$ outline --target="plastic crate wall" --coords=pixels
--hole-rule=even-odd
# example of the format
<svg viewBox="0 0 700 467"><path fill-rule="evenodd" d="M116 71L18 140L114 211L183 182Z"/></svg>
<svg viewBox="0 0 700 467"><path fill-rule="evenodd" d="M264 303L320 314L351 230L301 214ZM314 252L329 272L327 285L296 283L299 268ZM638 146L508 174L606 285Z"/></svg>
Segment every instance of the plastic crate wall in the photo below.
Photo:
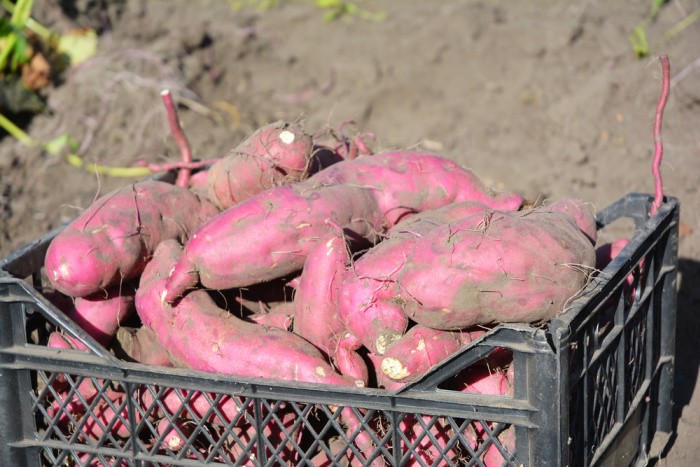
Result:
<svg viewBox="0 0 700 467"><path fill-rule="evenodd" d="M636 227L630 243L563 314L543 327L502 324L407 388L396 393L373 389L350 389L216 375L171 368L149 367L116 359L41 296L43 255L55 231L0 261L0 455L3 465L358 465L489 465L538 466L642 464L661 453L672 432L672 387L675 338L678 202L669 198L653 218L647 219L650 196L632 193L597 214L600 228L622 218L632 218ZM443 390L443 383L499 347L512 350L515 374L514 397L487 396ZM90 351L61 351L44 346L47 334L56 327L82 340ZM155 419L184 439L182 446L168 445ZM59 397L58 387L89 409L82 416L70 408L70 398ZM81 395L87 386L94 397L86 399ZM356 421L350 429L345 428L348 420Z"/></svg>

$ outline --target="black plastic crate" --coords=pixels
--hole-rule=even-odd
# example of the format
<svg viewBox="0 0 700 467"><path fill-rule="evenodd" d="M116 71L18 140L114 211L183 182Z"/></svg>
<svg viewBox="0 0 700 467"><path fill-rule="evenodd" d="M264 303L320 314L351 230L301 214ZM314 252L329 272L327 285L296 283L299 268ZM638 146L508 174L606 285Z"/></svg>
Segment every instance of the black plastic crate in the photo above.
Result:
<svg viewBox="0 0 700 467"><path fill-rule="evenodd" d="M642 465L661 453L672 433L672 390L675 340L676 286L679 204L670 198L650 220L648 215L651 197L632 193L597 214L600 229L624 217L636 225L629 245L599 274L565 313L543 326L500 325L407 388L396 393L375 389L350 389L209 374L182 369L152 367L118 360L41 296L43 257L55 231L0 261L0 457L3 465L338 465L498 465L528 466L601 465ZM468 394L443 389L445 381L486 356L496 347L513 351L514 397ZM95 399L83 400L91 416L77 415L56 400L58 383L79 398L78 387L91 387ZM90 351L61 351L43 346L47 334L57 327L82 340ZM171 451L155 422L167 425L182 422L174 430L185 442ZM339 415L349 407L361 422L353 429L346 430ZM359 449L359 437L371 440L372 449ZM631 273L635 282L626 283Z"/></svg>

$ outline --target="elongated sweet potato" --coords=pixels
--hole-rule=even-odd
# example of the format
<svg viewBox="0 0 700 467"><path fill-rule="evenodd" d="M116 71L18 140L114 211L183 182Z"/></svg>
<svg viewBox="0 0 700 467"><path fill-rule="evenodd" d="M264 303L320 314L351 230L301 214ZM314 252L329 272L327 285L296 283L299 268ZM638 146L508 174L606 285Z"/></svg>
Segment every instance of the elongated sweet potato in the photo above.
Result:
<svg viewBox="0 0 700 467"><path fill-rule="evenodd" d="M448 330L461 329L477 324L500 322L535 322L551 318L565 309L567 302L583 288L595 263L595 253L590 237L580 230L575 219L562 210L546 207L523 212L491 211L471 216L431 231L417 242L398 273L392 300L400 302L404 312L410 318L429 327Z"/></svg>
<svg viewBox="0 0 700 467"><path fill-rule="evenodd" d="M219 212L214 206L202 200L185 188L158 181L145 181L132 184L114 191L100 198L61 232L51 243L46 254L45 265L49 280L58 291L73 296L84 296L96 293L138 276L160 240L173 238L184 242L194 230Z"/></svg>
<svg viewBox="0 0 700 467"><path fill-rule="evenodd" d="M211 166L208 172L208 197L221 209L225 209L269 188L302 180L308 174L313 147L312 138L295 125L279 121L260 128L247 138L227 155Z"/></svg>
<svg viewBox="0 0 700 467"><path fill-rule="evenodd" d="M361 341L352 333L345 331L334 338L335 346L329 354L329 357L338 369L340 373L349 377L356 381L359 386L367 387L370 382L370 371L367 363L359 352L362 346Z"/></svg>
<svg viewBox="0 0 700 467"><path fill-rule="evenodd" d="M194 369L242 376L351 386L355 386L353 381L336 373L324 359L320 351L304 339L288 331L246 322L217 307L205 290L197 290L182 298L174 307L162 301L167 275L181 254L182 247L174 239L160 243L144 272L136 296L136 308L144 324L156 333L160 343L168 352L174 364Z"/></svg>
<svg viewBox="0 0 700 467"><path fill-rule="evenodd" d="M225 289L247 286L285 276L295 271L301 270L308 255L322 239L328 237L328 227L325 222L328 218L349 232L351 242L355 238L376 241L378 232L382 230L383 220L370 191L360 187L337 185L313 189L302 183L270 189L221 213L198 230L188 242L168 281L165 300L171 302L200 281L203 286L216 289Z"/></svg>
<svg viewBox="0 0 700 467"><path fill-rule="evenodd" d="M522 205L523 197L513 193L494 193L487 189L473 172L446 158L433 154L414 151L390 151L343 161L329 167L311 177L308 182L325 185L341 183L367 187L372 189L389 228L407 215L441 207L453 203L465 201L473 201L482 203L493 209L516 210Z"/></svg>
<svg viewBox="0 0 700 467"><path fill-rule="evenodd" d="M296 307L293 331L314 344L327 355L332 355L337 345L340 334L346 329L338 313L339 287L343 276L350 261L350 256L343 232L329 232L329 237L327 241L322 241L307 257L294 300Z"/></svg>

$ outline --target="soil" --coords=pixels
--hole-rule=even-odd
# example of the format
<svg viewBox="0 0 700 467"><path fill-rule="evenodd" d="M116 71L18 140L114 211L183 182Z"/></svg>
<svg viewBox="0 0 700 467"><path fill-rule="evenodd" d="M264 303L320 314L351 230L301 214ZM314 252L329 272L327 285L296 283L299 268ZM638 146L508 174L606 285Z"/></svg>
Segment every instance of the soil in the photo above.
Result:
<svg viewBox="0 0 700 467"><path fill-rule="evenodd" d="M233 1L110 1L105 11L94 6L103 2L36 2L36 19L59 31L86 26L101 31L99 55L69 71L54 87L45 91L49 110L35 117L26 128L33 138L44 142L67 133L80 142L79 153L89 165L131 166L141 159L156 163L178 160L178 150L168 128L159 92L168 87L180 102L180 117L197 159L219 158L261 124L280 119L302 122L311 132L353 120L358 130L375 133L374 149L421 148L440 153L474 170L488 185L520 192L530 200L575 197L603 208L629 192L654 193L651 171L653 116L660 90L661 69L655 54L669 54L674 78L663 126L664 160L662 168L666 193L681 199L681 224L676 375L674 396L677 434L660 466L688 465L697 460L700 448L692 432L700 423L700 396L697 391L700 356L692 343L699 328L700 277L700 192L697 187L700 144L700 20L668 41L661 34L700 7L699 0L670 0L647 30L651 56L639 60L627 41L632 28L645 17L650 1L458 1L370 1L358 5L385 15L378 21L351 16L324 22L323 13L309 2L283 2L271 9L232 8ZM63 157L51 156L6 137L0 141L0 258L75 216L98 195L132 180L90 174L67 164Z"/></svg>

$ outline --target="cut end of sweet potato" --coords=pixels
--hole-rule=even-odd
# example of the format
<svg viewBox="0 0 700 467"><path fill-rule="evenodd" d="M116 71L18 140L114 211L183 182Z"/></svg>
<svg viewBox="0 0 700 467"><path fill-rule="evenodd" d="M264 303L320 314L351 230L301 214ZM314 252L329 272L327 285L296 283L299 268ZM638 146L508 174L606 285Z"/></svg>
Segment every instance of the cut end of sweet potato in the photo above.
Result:
<svg viewBox="0 0 700 467"><path fill-rule="evenodd" d="M394 380L399 381L404 379L410 376L410 372L407 368L402 365L401 361L395 358L391 357L387 357L382 360L381 365L381 369L384 374L390 378Z"/></svg>
<svg viewBox="0 0 700 467"><path fill-rule="evenodd" d="M383 355L390 344L400 338L402 334L398 333L385 332L378 335L375 341L376 352L380 355Z"/></svg>

